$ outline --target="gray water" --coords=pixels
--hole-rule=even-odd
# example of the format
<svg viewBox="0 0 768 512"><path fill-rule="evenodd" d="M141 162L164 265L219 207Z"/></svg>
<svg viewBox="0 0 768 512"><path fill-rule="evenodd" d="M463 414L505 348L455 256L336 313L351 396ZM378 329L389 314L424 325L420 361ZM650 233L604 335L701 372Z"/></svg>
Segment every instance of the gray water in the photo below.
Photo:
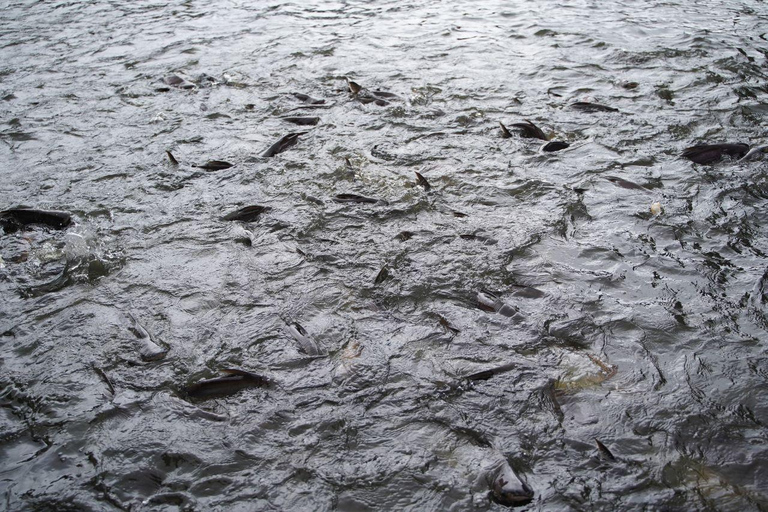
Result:
<svg viewBox="0 0 768 512"><path fill-rule="evenodd" d="M64 231L36 227L0 236L0 406L0 509L14 510L505 510L488 498L493 469L507 462L536 493L524 510L767 510L768 502L767 208L768 163L764 160L699 165L678 157L683 148L702 142L766 143L768 104L768 7L760 0L569 2L185 2L9 2L0 10L0 209L22 206L69 211L76 222ZM193 400L184 390L228 367L264 374L274 384L207 400ZM542 140L502 137L500 127L528 119L571 147L556 153L541 153ZM271 159L259 157L277 139L300 128L278 119L286 114L321 117L293 147ZM346 76L368 89L398 94L388 105L364 104L347 91ZM145 361L129 314L169 353L161 360ZM225 222L221 216L252 203L272 207L255 222ZM300 322L324 356L308 358L285 325ZM507 316L478 308L478 291L491 290L515 313ZM620 112L582 112L569 106L578 100L610 105ZM473 383L465 375L511 363L514 369ZM335 203L342 192L382 199L378 204ZM162 83L171 74L188 79L195 87L181 90ZM211 172L192 166L221 159L235 166ZM326 101L312 109L291 95L298 91ZM625 189L605 177L618 176L647 188ZM599 455L594 438L608 446L616 461ZM429 193L416 184L415 170L432 184ZM383 266L389 277L375 283Z"/></svg>

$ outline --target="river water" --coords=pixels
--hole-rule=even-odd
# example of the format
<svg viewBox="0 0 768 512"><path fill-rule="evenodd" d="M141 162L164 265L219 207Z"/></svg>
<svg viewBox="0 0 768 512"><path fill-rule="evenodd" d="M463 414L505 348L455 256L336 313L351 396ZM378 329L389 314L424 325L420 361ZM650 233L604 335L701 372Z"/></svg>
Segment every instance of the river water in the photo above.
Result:
<svg viewBox="0 0 768 512"><path fill-rule="evenodd" d="M768 8L762 0L674 1L264 2L186 0L170 2L6 2L0 12L1 208L28 207L69 211L75 222L64 231L35 227L0 236L0 412L0 510L505 510L488 495L495 470L507 463L535 491L523 510L768 510L768 309L767 272L768 163L764 160L699 165L678 157L683 148L702 142L765 143L768 108ZM206 400L190 397L188 386L233 367L264 375L273 383ZM527 119L570 148L542 153L542 141L500 132ZM366 88L397 94L381 106L349 93L345 76ZM271 207L254 222L225 222L221 216L251 204ZM308 357L286 326L297 321L320 348L321 357ZM140 357L142 326L168 354L158 361ZM302 130L297 144L271 159L260 155L281 136ZM485 289L507 305L500 313L478 308ZM619 112L587 112L571 107L577 100L609 105ZM334 202L336 194L357 194L382 200L375 204ZM318 116L318 125L298 127L279 118L288 115ZM469 382L466 375L506 365L507 371ZM235 165L215 172L193 166L219 159ZM311 106L291 94L305 93L326 103ZM172 74L187 80L185 89L163 83ZM432 185L429 191L416 184L416 170ZM598 451L595 438L609 448L615 461Z"/></svg>

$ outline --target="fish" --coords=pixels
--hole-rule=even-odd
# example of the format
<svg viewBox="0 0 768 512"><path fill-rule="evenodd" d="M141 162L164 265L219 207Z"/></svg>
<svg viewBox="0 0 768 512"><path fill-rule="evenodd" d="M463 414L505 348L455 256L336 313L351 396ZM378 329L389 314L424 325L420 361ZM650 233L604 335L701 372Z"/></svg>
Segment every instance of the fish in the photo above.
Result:
<svg viewBox="0 0 768 512"><path fill-rule="evenodd" d="M417 183L424 188L425 191L430 191L431 187L429 183L419 172L415 172L415 174L417 178Z"/></svg>
<svg viewBox="0 0 768 512"><path fill-rule="evenodd" d="M518 506L530 502L536 493L517 475L508 462L504 461L501 467L496 474L491 485L491 493L493 500L500 504L507 506Z"/></svg>
<svg viewBox="0 0 768 512"><path fill-rule="evenodd" d="M543 131L530 121L526 119L524 123L515 123L511 126L521 131L524 138L534 138L542 140L548 140L548 138Z"/></svg>
<svg viewBox="0 0 768 512"><path fill-rule="evenodd" d="M166 150L166 153L171 164L175 166L179 165L179 163L169 150Z"/></svg>
<svg viewBox="0 0 768 512"><path fill-rule="evenodd" d="M195 167L203 169L210 171L222 170L227 169L233 167L233 164L225 161L212 160L202 164L193 166Z"/></svg>
<svg viewBox="0 0 768 512"><path fill-rule="evenodd" d="M320 117L307 117L291 116L283 117L279 119L293 124L302 125L317 125L320 120Z"/></svg>
<svg viewBox="0 0 768 512"><path fill-rule="evenodd" d="M750 160L753 156L758 154L760 155L764 154L768 154L768 145L757 147L751 149L746 155L739 160L739 162L744 161Z"/></svg>
<svg viewBox="0 0 768 512"><path fill-rule="evenodd" d="M553 141L548 143L542 147L542 151L547 152L554 152L562 150L567 148L571 145L569 143L561 141Z"/></svg>
<svg viewBox="0 0 768 512"><path fill-rule="evenodd" d="M509 317L513 316L517 313L517 309L507 305L494 294L487 290L481 289L477 294L477 304L479 308L485 311L499 313L505 316Z"/></svg>
<svg viewBox="0 0 768 512"><path fill-rule="evenodd" d="M381 268L381 269L377 275L374 280L374 284L379 284L385 280L389 276L389 272L387 267L386 265Z"/></svg>
<svg viewBox="0 0 768 512"><path fill-rule="evenodd" d="M176 75L169 75L163 78L163 82L167 85L178 88L183 89L191 89L195 88L195 85L183 78Z"/></svg>
<svg viewBox="0 0 768 512"><path fill-rule="evenodd" d="M622 178L614 176L605 176L605 179L622 188L629 189L640 190L650 194L650 191L646 187Z"/></svg>
<svg viewBox="0 0 768 512"><path fill-rule="evenodd" d="M221 220L232 221L252 222L258 219L259 216L263 213L271 210L271 207L256 205L251 205L237 210L226 215Z"/></svg>
<svg viewBox="0 0 768 512"><path fill-rule="evenodd" d="M374 103L379 106L384 106L389 105L388 101L368 95L358 96L358 101L364 104Z"/></svg>
<svg viewBox="0 0 768 512"><path fill-rule="evenodd" d="M599 112L620 112L617 108L610 107L608 106L595 103L587 102L576 102L570 105L575 109L590 113Z"/></svg>
<svg viewBox="0 0 768 512"><path fill-rule="evenodd" d="M601 458L608 460L616 460L615 457L607 447L595 437L594 440Z"/></svg>
<svg viewBox="0 0 768 512"><path fill-rule="evenodd" d="M445 329L450 332L457 334L461 332L458 328L453 325L450 321L438 313L434 313L434 316L436 316L440 325Z"/></svg>
<svg viewBox="0 0 768 512"><path fill-rule="evenodd" d="M512 136L511 132L509 131L503 123L499 122L502 132L502 138L511 138Z"/></svg>
<svg viewBox="0 0 768 512"><path fill-rule="evenodd" d="M749 152L749 145L742 143L720 143L716 144L700 144L684 149L681 156L699 164L710 164L719 161L725 156L743 159Z"/></svg>
<svg viewBox="0 0 768 512"><path fill-rule="evenodd" d="M139 341L139 345L138 349L141 357L144 361L157 361L163 359L167 354L169 349L159 344L147 330L139 322L131 313L127 313L133 325L127 328L136 336Z"/></svg>
<svg viewBox="0 0 768 512"><path fill-rule="evenodd" d="M298 137L309 132L297 132L295 133L290 133L282 137L262 154L263 157L272 157L286 150L297 143Z"/></svg>
<svg viewBox="0 0 768 512"><path fill-rule="evenodd" d="M326 99L316 99L308 95L301 93L291 93L294 97L303 102L314 105L324 104Z"/></svg>
<svg viewBox="0 0 768 512"><path fill-rule="evenodd" d="M213 398L228 396L236 393L244 389L255 387L268 387L270 383L267 378L250 372L238 369L223 369L220 371L228 376L202 380L188 386L185 390L187 395L190 397L203 400Z"/></svg>
<svg viewBox="0 0 768 512"><path fill-rule="evenodd" d="M361 86L355 82L350 80L349 78L346 78L347 84L350 92L355 95L359 93L362 89L362 86Z"/></svg>
<svg viewBox="0 0 768 512"><path fill-rule="evenodd" d="M308 355L315 356L322 354L316 342L308 335L306 331L298 322L286 321L287 331L297 340L302 351Z"/></svg>
<svg viewBox="0 0 768 512"><path fill-rule="evenodd" d="M511 370L520 367L519 363L508 363L501 366L478 372L465 376L464 378L471 381L487 380L494 376Z"/></svg>
<svg viewBox="0 0 768 512"><path fill-rule="evenodd" d="M56 229L64 229L72 223L72 218L70 214L64 211L42 210L19 208L6 209L0 212L0 223L6 233L14 232L29 225L44 225Z"/></svg>
<svg viewBox="0 0 768 512"><path fill-rule="evenodd" d="M379 199L371 198L355 194L344 193L336 195L333 200L339 203L360 203L375 204L379 202Z"/></svg>
<svg viewBox="0 0 768 512"><path fill-rule="evenodd" d="M115 388L107 375L102 369L94 365L92 366L94 370L101 378L107 386L112 396L116 394Z"/></svg>
<svg viewBox="0 0 768 512"><path fill-rule="evenodd" d="M401 241L406 241L413 237L416 234L410 231L402 231L395 236L395 238Z"/></svg>

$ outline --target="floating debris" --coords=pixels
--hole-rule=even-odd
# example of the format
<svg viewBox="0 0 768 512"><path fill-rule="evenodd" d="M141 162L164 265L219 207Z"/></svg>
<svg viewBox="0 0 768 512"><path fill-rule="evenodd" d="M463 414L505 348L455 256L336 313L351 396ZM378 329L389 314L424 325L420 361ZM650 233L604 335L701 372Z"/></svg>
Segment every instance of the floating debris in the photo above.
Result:
<svg viewBox="0 0 768 512"><path fill-rule="evenodd" d="M650 211L653 216L658 215L662 213L662 206L660 202L655 202L651 204Z"/></svg>

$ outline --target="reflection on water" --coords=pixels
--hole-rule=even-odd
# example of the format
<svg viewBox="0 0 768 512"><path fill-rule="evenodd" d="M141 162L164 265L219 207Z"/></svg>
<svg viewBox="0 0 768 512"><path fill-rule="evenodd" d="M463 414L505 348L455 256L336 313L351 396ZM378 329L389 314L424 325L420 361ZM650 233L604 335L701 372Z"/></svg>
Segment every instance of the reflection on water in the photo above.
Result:
<svg viewBox="0 0 768 512"><path fill-rule="evenodd" d="M768 165L765 158L700 165L678 157L684 148L709 141L765 145L768 56L764 6L757 0L710 5L624 1L618 4L529 2L369 3L132 2L14 3L4 9L0 62L0 149L4 163L0 208L28 207L71 212L75 223L62 230L38 227L10 230L0 237L0 288L2 501L9 510L405 509L428 510L504 509L491 491L525 483L535 495L522 509L768 509L766 301ZM268 387L218 380L216 397L196 399L187 393L231 368L266 377ZM568 144L543 150L552 140Z"/></svg>

